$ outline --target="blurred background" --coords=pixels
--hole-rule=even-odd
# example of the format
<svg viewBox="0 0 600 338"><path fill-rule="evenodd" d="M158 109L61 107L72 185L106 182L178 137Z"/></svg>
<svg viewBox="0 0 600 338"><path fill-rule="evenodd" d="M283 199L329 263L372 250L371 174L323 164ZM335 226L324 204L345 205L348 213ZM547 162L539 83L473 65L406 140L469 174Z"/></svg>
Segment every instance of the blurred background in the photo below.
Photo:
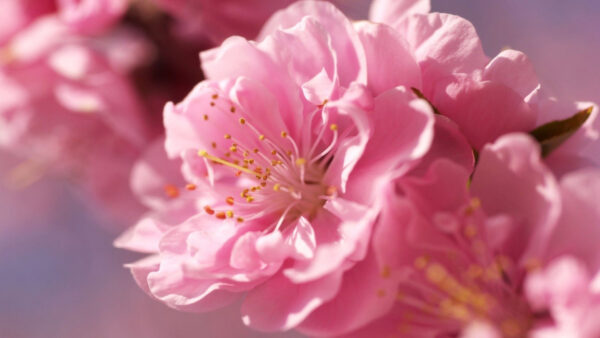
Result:
<svg viewBox="0 0 600 338"><path fill-rule="evenodd" d="M101 218L67 182L50 178L45 178L25 189L15 190L0 186L0 338L33 337L261 337L266 335L246 330L239 317L238 304L210 314L192 314L176 312L149 299L135 284L123 264L138 259L138 255L114 249L111 244L117 233L108 220ZM557 96L566 100L587 100L600 101L600 64L598 56L600 49L600 0L504 0L484 1L462 0L433 0L433 10L461 15L471 21L478 30L488 55L493 56L506 46L524 51L533 62L543 83ZM0 176L9 172L20 160L0 153ZM365 17L361 12L367 5L353 6L353 17ZM297 335L289 333L270 335L274 337L292 337Z"/></svg>

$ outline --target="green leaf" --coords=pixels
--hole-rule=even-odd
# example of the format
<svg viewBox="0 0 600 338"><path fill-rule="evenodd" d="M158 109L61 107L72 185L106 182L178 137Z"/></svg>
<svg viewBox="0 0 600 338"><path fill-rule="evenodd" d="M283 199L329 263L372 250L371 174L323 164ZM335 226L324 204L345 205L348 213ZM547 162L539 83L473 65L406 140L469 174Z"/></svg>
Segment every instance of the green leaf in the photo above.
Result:
<svg viewBox="0 0 600 338"><path fill-rule="evenodd" d="M593 111L593 107L588 108L583 110L566 119L553 121L540 126L529 133L540 143L542 150L542 156L545 157L547 156L556 149L570 137L585 123Z"/></svg>

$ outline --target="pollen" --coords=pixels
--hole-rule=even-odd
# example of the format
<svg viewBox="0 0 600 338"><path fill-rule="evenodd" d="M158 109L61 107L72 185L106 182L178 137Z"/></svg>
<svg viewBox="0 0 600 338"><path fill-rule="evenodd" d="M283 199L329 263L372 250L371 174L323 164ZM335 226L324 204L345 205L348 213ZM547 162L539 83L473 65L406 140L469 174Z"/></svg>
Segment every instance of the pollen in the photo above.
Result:
<svg viewBox="0 0 600 338"><path fill-rule="evenodd" d="M237 219L236 219L238 223L240 223L244 222L244 219L241 217L237 217Z"/></svg>
<svg viewBox="0 0 600 338"><path fill-rule="evenodd" d="M209 206L205 206L204 209L207 214L212 215L216 212Z"/></svg>
<svg viewBox="0 0 600 338"><path fill-rule="evenodd" d="M230 197L227 197L225 201L226 201L227 204L232 205L234 204L234 198L232 196L228 196Z"/></svg>
<svg viewBox="0 0 600 338"><path fill-rule="evenodd" d="M330 126L330 130L335 131L339 130L338 129L338 125L336 124L331 124Z"/></svg>
<svg viewBox="0 0 600 338"><path fill-rule="evenodd" d="M171 198L175 198L179 196L179 191L177 187L171 184L168 184L164 186L164 190L167 196Z"/></svg>
<svg viewBox="0 0 600 338"><path fill-rule="evenodd" d="M221 219L226 219L227 216L225 212L217 212L215 215L216 218Z"/></svg>
<svg viewBox="0 0 600 338"><path fill-rule="evenodd" d="M240 124L244 125L246 122L247 121L243 118L240 118L239 121Z"/></svg>
<svg viewBox="0 0 600 338"><path fill-rule="evenodd" d="M225 134L224 137L226 139L231 139L231 135L229 134Z"/></svg>
<svg viewBox="0 0 600 338"><path fill-rule="evenodd" d="M210 117L206 114L205 115L204 113L203 118L206 122L209 118Z"/></svg>
<svg viewBox="0 0 600 338"><path fill-rule="evenodd" d="M217 100L219 96L217 95L219 94L213 94L212 97L212 99Z"/></svg>
<svg viewBox="0 0 600 338"><path fill-rule="evenodd" d="M236 108L232 106L230 109L231 114L232 113L235 113L236 112Z"/></svg>
<svg viewBox="0 0 600 338"><path fill-rule="evenodd" d="M234 214L233 211L229 210L225 212L227 217L229 218L233 218Z"/></svg>
<svg viewBox="0 0 600 338"><path fill-rule="evenodd" d="M260 141L264 141L265 137L265 135L261 135L263 134L259 135L259 139Z"/></svg>
<svg viewBox="0 0 600 338"><path fill-rule="evenodd" d="M248 196L247 198L246 196L246 201L249 203L255 200L254 199L252 196Z"/></svg>
<svg viewBox="0 0 600 338"><path fill-rule="evenodd" d="M274 191L279 191L280 189L280 184L278 183L274 185L273 188Z"/></svg>
<svg viewBox="0 0 600 338"><path fill-rule="evenodd" d="M389 278L391 275L391 270L389 266L388 265L384 265L381 271L381 277L385 279Z"/></svg>
<svg viewBox="0 0 600 338"><path fill-rule="evenodd" d="M429 261L427 257L421 256L416 259L415 260L414 264L416 268L421 270L425 268L427 266L428 262Z"/></svg>
<svg viewBox="0 0 600 338"><path fill-rule="evenodd" d="M289 134L285 131L282 131L280 135L281 135L282 138L286 138L288 135Z"/></svg>
<svg viewBox="0 0 600 338"><path fill-rule="evenodd" d="M196 185L191 183L190 183L186 185L185 188L190 191L192 191L196 189Z"/></svg>
<svg viewBox="0 0 600 338"><path fill-rule="evenodd" d="M304 158L299 158L297 159L296 159L295 163L297 166L301 166L305 164L306 163L306 159Z"/></svg>

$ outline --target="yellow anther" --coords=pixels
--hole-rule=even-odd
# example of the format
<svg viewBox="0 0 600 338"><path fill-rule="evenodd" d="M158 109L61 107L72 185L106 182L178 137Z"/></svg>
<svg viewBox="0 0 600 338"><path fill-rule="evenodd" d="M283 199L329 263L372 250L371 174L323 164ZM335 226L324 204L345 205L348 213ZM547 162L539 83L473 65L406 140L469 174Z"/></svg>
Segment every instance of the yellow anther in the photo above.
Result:
<svg viewBox="0 0 600 338"><path fill-rule="evenodd" d="M240 118L239 121L239 123L243 125L244 123L245 125L246 121L244 118Z"/></svg>
<svg viewBox="0 0 600 338"><path fill-rule="evenodd" d="M203 118L205 121L209 119L209 117L206 113L205 115L204 113Z"/></svg>
<svg viewBox="0 0 600 338"><path fill-rule="evenodd" d="M258 153L259 151L260 150L256 148L254 149L253 150L254 153Z"/></svg>
<svg viewBox="0 0 600 338"><path fill-rule="evenodd" d="M447 275L447 273L445 269L442 265L435 263L428 267L426 271L426 275L429 281L435 284L441 283L445 278Z"/></svg>
<svg viewBox="0 0 600 338"><path fill-rule="evenodd" d="M272 150L271 153L272 155L276 155L277 153L277 151L276 150Z"/></svg>
<svg viewBox="0 0 600 338"><path fill-rule="evenodd" d="M295 162L297 166L301 166L305 164L306 163L306 159L302 158L297 158Z"/></svg>
<svg viewBox="0 0 600 338"><path fill-rule="evenodd" d="M225 212L227 213L226 214L228 218L233 218L234 214L233 211L229 210Z"/></svg>
<svg viewBox="0 0 600 338"><path fill-rule="evenodd" d="M333 186L328 186L326 190L326 195L328 196L332 196L336 194L337 192L337 187Z"/></svg>
<svg viewBox="0 0 600 338"><path fill-rule="evenodd" d="M231 135L229 134L225 134L224 137L226 139L231 139Z"/></svg>
<svg viewBox="0 0 600 338"><path fill-rule="evenodd" d="M204 209L207 214L212 215L215 213L213 209L209 206L205 206Z"/></svg>
<svg viewBox="0 0 600 338"><path fill-rule="evenodd" d="M465 236L470 239L474 238L477 234L477 229L475 225L471 224L470 224L466 226L465 227L463 231Z"/></svg>
<svg viewBox="0 0 600 338"><path fill-rule="evenodd" d="M282 131L281 133L281 137L284 138L285 138L289 135L288 134L286 131Z"/></svg>
<svg viewBox="0 0 600 338"><path fill-rule="evenodd" d="M385 279L390 277L391 275L391 269L388 265L384 265L382 268L381 273L381 277Z"/></svg>
<svg viewBox="0 0 600 338"><path fill-rule="evenodd" d="M405 294L403 292L399 291L398 291L396 295L396 300L399 301L403 301L405 298Z"/></svg>
<svg viewBox="0 0 600 338"><path fill-rule="evenodd" d="M338 129L338 128L337 124L331 124L330 126L330 130L335 131L339 130Z"/></svg>
<svg viewBox="0 0 600 338"><path fill-rule="evenodd" d="M237 151L237 147L236 146L232 146L228 149L230 149L230 151L235 152Z"/></svg>
<svg viewBox="0 0 600 338"><path fill-rule="evenodd" d="M260 135L259 138L260 141L263 141L265 139L265 135Z"/></svg>
<svg viewBox="0 0 600 338"><path fill-rule="evenodd" d="M278 183L274 185L273 188L274 191L279 191L280 189L280 184Z"/></svg>
<svg viewBox="0 0 600 338"><path fill-rule="evenodd" d="M177 187L171 184L168 184L164 186L164 190L167 196L171 198L175 198L179 196L179 191Z"/></svg>
<svg viewBox="0 0 600 338"><path fill-rule="evenodd" d="M421 256L417 258L416 258L414 262L415 267L418 269L424 269L427 265L429 260L427 257Z"/></svg>
<svg viewBox="0 0 600 338"><path fill-rule="evenodd" d="M254 198L252 196L248 196L247 198L246 196L246 201L250 203L250 202L254 201Z"/></svg>
<svg viewBox="0 0 600 338"><path fill-rule="evenodd" d="M472 198L469 205L466 209L465 212L467 215L471 215L474 212L481 207L481 201L480 199L475 197L476 198Z"/></svg>

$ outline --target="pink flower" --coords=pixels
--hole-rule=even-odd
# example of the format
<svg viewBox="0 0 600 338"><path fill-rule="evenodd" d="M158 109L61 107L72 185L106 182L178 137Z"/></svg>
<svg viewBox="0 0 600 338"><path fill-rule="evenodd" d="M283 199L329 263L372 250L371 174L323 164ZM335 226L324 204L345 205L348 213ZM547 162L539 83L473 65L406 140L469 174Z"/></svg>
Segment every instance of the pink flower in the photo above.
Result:
<svg viewBox="0 0 600 338"><path fill-rule="evenodd" d="M405 337L440 336L491 337L595 337L599 335L600 293L598 282L600 267L600 254L597 249L600 215L593 198L600 192L600 170L590 168L568 173L558 180L542 161L538 145L530 137L520 134L510 134L483 148L469 189L469 172L447 160L437 160L424 177L406 177L399 180L397 189L389 192L390 204L384 210L373 239L373 247L381 269L390 272L388 277L398 283L398 291L392 294L396 304L386 316L356 332L352 336L386 336L390 334Z"/></svg>
<svg viewBox="0 0 600 338"><path fill-rule="evenodd" d="M286 330L294 327L311 334L340 334L364 325L386 312L391 304L383 301L371 290L393 287L393 280L381 279L373 251L369 246L373 225L385 201L380 194L392 178L420 170L419 163L431 160L423 156L430 148L435 155L448 151L453 143L462 149L452 155L471 167L473 157L466 142L447 118L435 119L428 104L405 87L421 84L418 68L401 37L387 26L369 23L354 25L331 5L323 2L300 2L273 16L263 30L261 42L251 42L239 37L228 38L221 47L200 54L206 78L179 105L167 104L164 114L168 160L156 145L134 169L133 186L153 211L115 242L120 247L153 254L129 267L140 286L153 297L179 310L207 311L244 297L241 316L247 325L262 330ZM402 77L381 80L381 65ZM439 130L439 139L450 143L432 143L433 130ZM390 53L376 52L387 47Z"/></svg>
<svg viewBox="0 0 600 338"><path fill-rule="evenodd" d="M420 14L427 10L429 3L425 1L399 2L394 5L390 2L378 1L373 4L371 15L373 20L388 22L407 42L418 63L422 76L422 85L416 87L442 114L452 119L460 128L474 148L479 149L485 144L508 132L533 130L538 117L539 83L532 66L524 53L512 50L505 50L491 60L484 54L479 38L472 24L466 20L457 16L442 13ZM414 15L396 15L394 10L406 10Z"/></svg>
<svg viewBox="0 0 600 338"><path fill-rule="evenodd" d="M126 29L112 31L111 35L92 40L75 33L53 13L39 18L16 33L1 47L1 54L6 56L0 64L0 87L7 97L0 104L0 146L29 159L29 164L24 166L30 174L20 176L25 178L45 172L52 172L74 178L101 201L116 213L130 219L139 215L140 207L128 189L128 170L133 164L142 147L151 135L146 126L145 111L127 76L136 63L145 61L148 47L138 34Z"/></svg>

